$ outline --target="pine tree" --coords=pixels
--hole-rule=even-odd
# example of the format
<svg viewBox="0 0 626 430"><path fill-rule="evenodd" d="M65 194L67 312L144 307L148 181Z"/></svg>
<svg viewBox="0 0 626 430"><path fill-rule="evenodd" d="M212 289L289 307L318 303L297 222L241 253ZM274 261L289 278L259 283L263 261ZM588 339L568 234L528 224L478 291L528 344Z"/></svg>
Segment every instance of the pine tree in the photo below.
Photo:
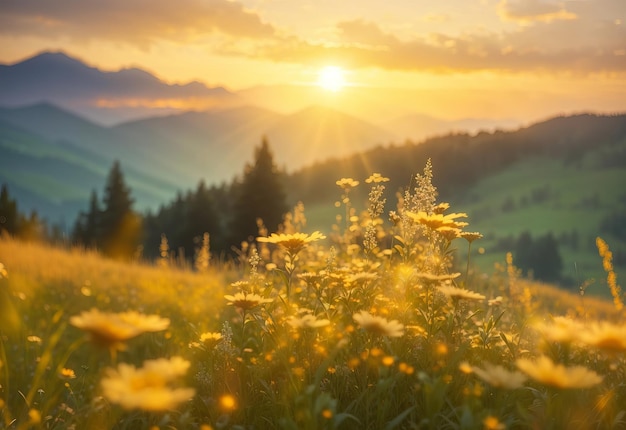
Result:
<svg viewBox="0 0 626 430"><path fill-rule="evenodd" d="M182 242L178 245L184 247L186 256L193 257L196 250L201 244L205 233L209 233L212 239L218 235L218 219L212 197L203 180L198 186L195 193L190 194L186 202L186 211L182 235Z"/></svg>
<svg viewBox="0 0 626 430"><path fill-rule="evenodd" d="M3 183L0 193L0 234L4 231L11 235L15 235L17 231L19 215L18 213L16 201L10 197L8 190L7 185Z"/></svg>
<svg viewBox="0 0 626 430"><path fill-rule="evenodd" d="M104 254L116 258L129 258L133 256L138 246L141 233L141 218L133 212L132 206L134 202L131 196L131 190L125 183L119 161L115 161L109 173L103 197L103 207L100 218L99 243Z"/></svg>
<svg viewBox="0 0 626 430"><path fill-rule="evenodd" d="M87 213L81 211L78 216L73 228L72 237L73 242L80 244L86 247L99 247L100 235L99 228L101 221L101 212L96 191L93 189L90 196L89 209Z"/></svg>
<svg viewBox="0 0 626 430"><path fill-rule="evenodd" d="M275 232L282 221L283 215L289 210L286 201L286 195L281 179L281 173L274 163L273 156L268 143L264 137L260 146L255 149L255 157L254 164L246 166L243 178L239 184L234 188L235 196L233 208L233 217L230 224L231 243L236 246L243 241L250 240L258 234L257 219L261 219L270 232Z"/></svg>

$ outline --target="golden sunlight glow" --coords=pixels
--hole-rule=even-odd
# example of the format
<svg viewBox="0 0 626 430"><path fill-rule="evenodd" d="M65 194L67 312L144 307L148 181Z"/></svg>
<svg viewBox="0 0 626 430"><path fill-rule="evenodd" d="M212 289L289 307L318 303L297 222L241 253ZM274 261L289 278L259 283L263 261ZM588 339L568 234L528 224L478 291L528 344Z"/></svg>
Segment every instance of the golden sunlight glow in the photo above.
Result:
<svg viewBox="0 0 626 430"><path fill-rule="evenodd" d="M317 83L320 87L329 91L337 92L345 87L346 83L345 78L345 72L342 68L335 66L326 66L319 71L318 79Z"/></svg>

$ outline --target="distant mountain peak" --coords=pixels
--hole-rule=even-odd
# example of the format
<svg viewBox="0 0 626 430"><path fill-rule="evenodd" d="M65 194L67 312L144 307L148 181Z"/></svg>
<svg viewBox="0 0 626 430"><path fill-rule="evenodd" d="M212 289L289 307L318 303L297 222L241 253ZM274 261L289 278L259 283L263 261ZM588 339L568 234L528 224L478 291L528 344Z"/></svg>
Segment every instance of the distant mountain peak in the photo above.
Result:
<svg viewBox="0 0 626 430"><path fill-rule="evenodd" d="M92 67L62 51L44 51L17 64L0 66L0 105L14 107L47 102L78 114L98 123L110 125L128 120L147 117L180 111L181 101L188 100L190 104L215 107L231 106L239 102L237 96L221 87L212 88L202 83L196 81L183 84L168 84L146 70L136 67L125 68L115 71L105 71Z"/></svg>

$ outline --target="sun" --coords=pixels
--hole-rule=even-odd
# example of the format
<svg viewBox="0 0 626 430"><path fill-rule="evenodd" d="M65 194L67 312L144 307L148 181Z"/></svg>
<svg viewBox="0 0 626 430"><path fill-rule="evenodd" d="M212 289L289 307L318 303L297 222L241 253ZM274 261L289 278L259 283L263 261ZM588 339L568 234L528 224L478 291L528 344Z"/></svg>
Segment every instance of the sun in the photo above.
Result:
<svg viewBox="0 0 626 430"><path fill-rule="evenodd" d="M326 90L336 92L342 90L346 85L345 75L345 71L341 68L336 66L326 66L319 71L317 85Z"/></svg>

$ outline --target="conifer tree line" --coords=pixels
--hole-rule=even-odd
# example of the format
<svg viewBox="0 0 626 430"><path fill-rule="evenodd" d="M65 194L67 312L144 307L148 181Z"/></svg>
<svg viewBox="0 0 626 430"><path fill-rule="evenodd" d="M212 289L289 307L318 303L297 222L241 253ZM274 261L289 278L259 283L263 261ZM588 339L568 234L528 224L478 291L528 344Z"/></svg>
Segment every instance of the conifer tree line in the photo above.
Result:
<svg viewBox="0 0 626 430"><path fill-rule="evenodd" d="M60 237L60 233L58 227L49 232L45 223L39 217L35 211L31 212L28 216L20 212L18 205L15 199L11 198L8 188L6 184L2 184L0 191L0 235L6 234L26 240L39 240L45 238L54 241L55 238Z"/></svg>
<svg viewBox="0 0 626 430"><path fill-rule="evenodd" d="M131 189L126 185L120 163L116 160L109 173L101 201L95 189L91 194L88 210L79 214L72 233L73 243L100 250L110 257L127 259L142 257L152 259L158 257L162 240L166 238L169 250L181 258L191 260L202 245L206 232L210 240L211 253L227 254L235 247L239 247L242 241L251 241L258 235L258 220L261 219L270 232L276 231L288 209L282 174L275 165L269 143L264 139L255 150L253 163L246 165L242 177L231 182L209 187L201 180L195 189L185 193L179 192L171 203L162 206L156 211L141 215L134 210Z"/></svg>

